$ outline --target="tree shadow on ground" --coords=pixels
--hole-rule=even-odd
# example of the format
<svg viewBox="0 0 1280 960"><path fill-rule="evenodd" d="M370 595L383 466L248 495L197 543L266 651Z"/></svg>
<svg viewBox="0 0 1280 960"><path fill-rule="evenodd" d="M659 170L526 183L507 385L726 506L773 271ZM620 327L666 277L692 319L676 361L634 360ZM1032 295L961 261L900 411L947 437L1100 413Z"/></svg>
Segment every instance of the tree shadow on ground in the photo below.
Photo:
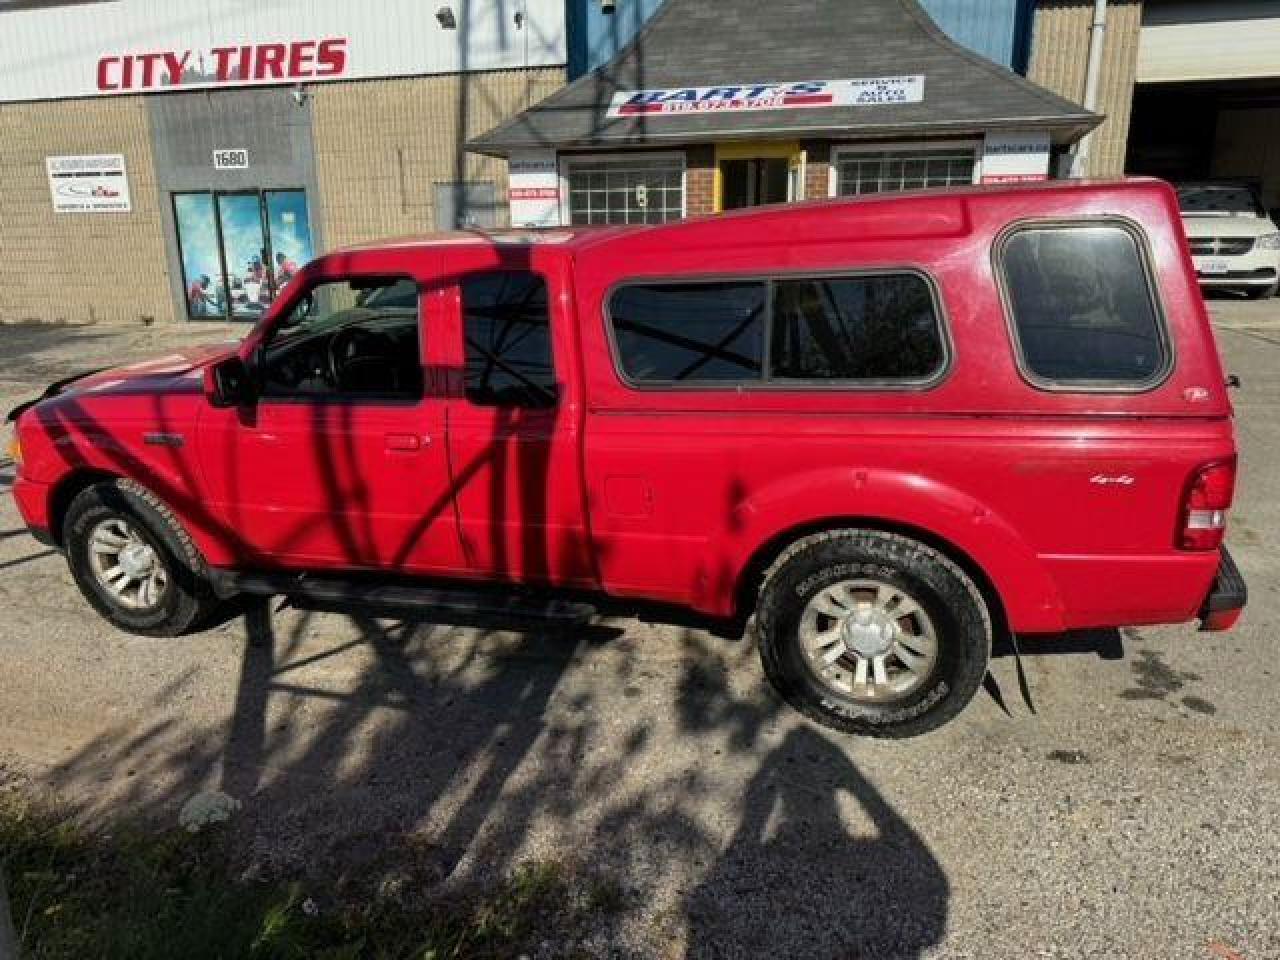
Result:
<svg viewBox="0 0 1280 960"><path fill-rule="evenodd" d="M825 734L802 725L765 756L741 799L741 820L727 848L686 902L689 928L686 956L693 958L760 956L920 957L926 948L941 942L945 930L949 889L945 874L925 842ZM853 823L869 818L871 833L854 832Z"/></svg>
<svg viewBox="0 0 1280 960"><path fill-rule="evenodd" d="M912 957L941 938L947 911L948 881L925 843L848 758L847 743L788 714L767 691L739 679L753 650L690 628L670 631L681 652L674 703L626 710L619 703L643 688L649 671L640 648L615 628L592 627L559 634L468 628L423 620L393 621L350 610L341 618L309 610L283 615L256 601L243 610L247 639L229 727L192 732L171 712L125 738L112 730L59 766L51 780L68 797L109 779L125 782L111 812L173 822L174 812L190 795L214 785L245 804L234 824L248 876L307 877L336 900L386 875L445 893L497 879L531 856L545 856L605 879L625 892L626 908L605 922L602 952L622 923L642 923L641 941L685 942L688 957L771 955ZM672 758L673 737L700 751L689 764ZM193 681L185 674L156 696L163 705ZM363 670L350 671L352 656L362 657ZM344 668L325 671L339 657Z"/></svg>

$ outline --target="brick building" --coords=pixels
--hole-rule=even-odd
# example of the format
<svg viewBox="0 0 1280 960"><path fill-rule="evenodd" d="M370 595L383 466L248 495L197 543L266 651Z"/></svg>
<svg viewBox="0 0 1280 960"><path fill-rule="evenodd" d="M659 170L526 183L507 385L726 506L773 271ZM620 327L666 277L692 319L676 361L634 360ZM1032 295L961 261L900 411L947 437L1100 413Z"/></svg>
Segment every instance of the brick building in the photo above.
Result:
<svg viewBox="0 0 1280 960"><path fill-rule="evenodd" d="M505 218L506 165L462 150L463 142L562 87L566 79L564 0L501 0L469 4L382 0L375 18L365 5L339 0L285 0L248 7L233 0L203 0L198 6L149 0L93 2L0 0L0 317L0 321L164 323L175 319L254 319L270 302L292 268L328 247L381 236L465 224L497 224Z"/></svg>
<svg viewBox="0 0 1280 960"><path fill-rule="evenodd" d="M528 226L576 223L654 222L745 206L893 189L1047 178L1055 160L1103 118L951 40L913 0L863 0L853 8L843 0L776 0L764 5L743 0L710 4L697 0L668 0L609 61L467 145L474 151L511 159L511 220Z"/></svg>
<svg viewBox="0 0 1280 960"><path fill-rule="evenodd" d="M1280 206L1280 4L1275 0L801 0L483 0L381 0L375 5L326 0L164 2L160 0L0 0L0 322L141 322L212 318L253 319L269 304L294 265L329 247L376 237L469 225L667 218L752 203L919 185L1047 175L1151 173L1172 179L1241 178L1257 183L1269 206ZM646 112L620 112L637 93Z"/></svg>

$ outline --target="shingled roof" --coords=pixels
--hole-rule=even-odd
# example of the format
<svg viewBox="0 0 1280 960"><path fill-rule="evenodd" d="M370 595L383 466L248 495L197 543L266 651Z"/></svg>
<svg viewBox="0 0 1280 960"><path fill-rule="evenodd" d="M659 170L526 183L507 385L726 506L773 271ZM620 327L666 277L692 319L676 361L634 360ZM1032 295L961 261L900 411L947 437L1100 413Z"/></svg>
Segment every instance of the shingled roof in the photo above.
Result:
<svg viewBox="0 0 1280 960"><path fill-rule="evenodd" d="M668 0L630 43L611 61L501 125L467 143L468 150L501 156L526 148L611 147L687 143L763 137L856 138L958 134L1000 129L1049 130L1053 143L1073 143L1103 118L958 45L944 34L913 0ZM923 102L873 105L608 117L614 93L649 89L903 76L924 75Z"/></svg>

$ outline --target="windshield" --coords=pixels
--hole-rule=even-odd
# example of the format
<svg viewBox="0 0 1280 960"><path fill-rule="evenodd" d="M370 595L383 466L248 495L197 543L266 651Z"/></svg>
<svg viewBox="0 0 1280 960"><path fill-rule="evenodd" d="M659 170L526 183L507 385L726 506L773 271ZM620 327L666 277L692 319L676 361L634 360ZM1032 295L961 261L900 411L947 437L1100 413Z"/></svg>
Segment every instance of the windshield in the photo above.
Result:
<svg viewBox="0 0 1280 960"><path fill-rule="evenodd" d="M1245 185L1200 185L1179 185L1177 192L1180 209L1184 215L1213 215L1224 216L1235 215L1264 216L1265 214L1252 190Z"/></svg>

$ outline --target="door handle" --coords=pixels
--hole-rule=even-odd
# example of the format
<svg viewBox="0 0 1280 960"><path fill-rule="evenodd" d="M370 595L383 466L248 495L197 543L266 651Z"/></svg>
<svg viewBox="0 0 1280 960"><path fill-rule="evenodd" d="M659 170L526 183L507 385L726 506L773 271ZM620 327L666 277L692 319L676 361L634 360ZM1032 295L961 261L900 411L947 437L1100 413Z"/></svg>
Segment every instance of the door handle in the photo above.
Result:
<svg viewBox="0 0 1280 960"><path fill-rule="evenodd" d="M430 442L430 437L420 437L414 434L387 434L385 438L387 449L391 451L417 451L426 443Z"/></svg>

